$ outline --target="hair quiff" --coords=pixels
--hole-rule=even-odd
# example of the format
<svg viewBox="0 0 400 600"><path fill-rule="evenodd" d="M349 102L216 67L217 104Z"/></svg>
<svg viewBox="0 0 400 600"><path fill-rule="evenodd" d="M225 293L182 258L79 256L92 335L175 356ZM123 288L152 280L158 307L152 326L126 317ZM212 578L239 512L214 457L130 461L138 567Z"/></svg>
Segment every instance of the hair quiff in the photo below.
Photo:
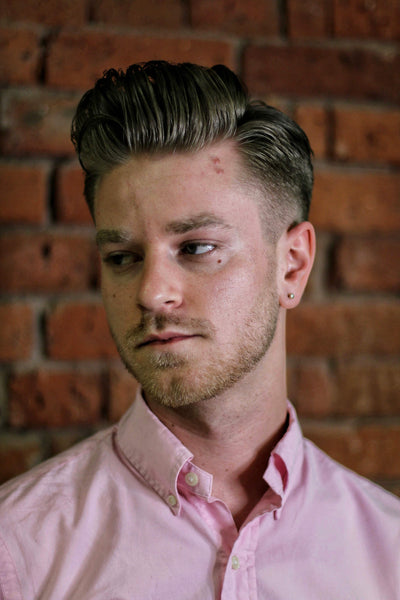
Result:
<svg viewBox="0 0 400 600"><path fill-rule="evenodd" d="M162 60L131 65L126 71L109 69L81 99L72 124L72 139L85 175L84 193L93 216L96 188L101 177L136 155L157 153L194 152L220 140L231 139L235 142L244 165L246 179L262 188L268 208L279 221L291 219L295 222L307 220L313 184L312 152L306 135L296 123L282 112L260 101L251 101L245 87L231 70L221 64L208 68L189 63L173 64Z"/></svg>

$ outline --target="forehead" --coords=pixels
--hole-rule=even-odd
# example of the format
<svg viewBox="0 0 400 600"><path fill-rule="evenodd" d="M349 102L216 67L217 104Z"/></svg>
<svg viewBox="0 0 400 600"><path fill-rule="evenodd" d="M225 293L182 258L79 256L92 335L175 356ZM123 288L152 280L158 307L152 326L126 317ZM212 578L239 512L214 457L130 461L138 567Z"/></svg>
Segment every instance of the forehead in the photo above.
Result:
<svg viewBox="0 0 400 600"><path fill-rule="evenodd" d="M236 213L250 210L258 193L253 186L244 185L243 169L239 155L233 143L224 141L213 145L194 153L185 153L146 155L134 157L104 176L99 185L95 201L95 215L96 225L100 220L126 217L134 213L136 217L147 221L167 218L172 222L176 216L186 213L189 217L191 212L198 214L205 212L223 216L230 214L233 218Z"/></svg>

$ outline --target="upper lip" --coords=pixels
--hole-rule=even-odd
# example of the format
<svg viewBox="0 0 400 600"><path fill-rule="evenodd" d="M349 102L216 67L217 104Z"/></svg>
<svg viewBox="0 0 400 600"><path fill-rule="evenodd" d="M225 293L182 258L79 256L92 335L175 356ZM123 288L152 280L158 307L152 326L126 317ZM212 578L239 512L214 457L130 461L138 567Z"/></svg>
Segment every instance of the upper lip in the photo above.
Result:
<svg viewBox="0 0 400 600"><path fill-rule="evenodd" d="M179 337L192 337L196 334L192 334L184 332L164 331L166 332L161 332L157 334L152 334L146 337L143 341L139 343L137 347L140 347L148 344L152 342L163 341Z"/></svg>

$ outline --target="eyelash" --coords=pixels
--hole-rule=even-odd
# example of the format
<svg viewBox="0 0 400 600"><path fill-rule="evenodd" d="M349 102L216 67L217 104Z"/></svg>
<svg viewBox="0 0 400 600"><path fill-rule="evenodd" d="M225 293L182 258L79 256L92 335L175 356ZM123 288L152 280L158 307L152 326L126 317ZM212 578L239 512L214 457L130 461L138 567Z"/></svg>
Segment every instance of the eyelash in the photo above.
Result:
<svg viewBox="0 0 400 600"><path fill-rule="evenodd" d="M217 248L216 244L208 242L189 242L182 245L180 249L181 254L190 258L198 259L198 258L210 256ZM137 263L141 262L141 255L122 251L120 252L115 252L110 254L103 259L105 263L117 269L122 269ZM197 253L189 251L190 247L192 249L205 248L209 248L204 252ZM127 264L123 264L124 258L128 259Z"/></svg>
<svg viewBox="0 0 400 600"><path fill-rule="evenodd" d="M206 256L211 254L218 247L214 244L209 242L190 242L184 244L181 249L181 252L190 256ZM202 247L206 247L211 248L205 252L198 253L184 252L184 250L188 250L191 247L195 247L197 248Z"/></svg>

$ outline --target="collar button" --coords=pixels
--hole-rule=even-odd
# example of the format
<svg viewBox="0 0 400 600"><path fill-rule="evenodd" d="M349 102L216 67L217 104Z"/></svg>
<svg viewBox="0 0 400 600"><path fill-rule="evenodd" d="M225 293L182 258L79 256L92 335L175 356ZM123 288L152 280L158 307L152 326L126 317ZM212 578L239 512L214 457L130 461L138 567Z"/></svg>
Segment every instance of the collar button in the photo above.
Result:
<svg viewBox="0 0 400 600"><path fill-rule="evenodd" d="M185 476L185 480L187 484L191 487L193 487L197 485L199 481L198 475L194 472L188 472Z"/></svg>

